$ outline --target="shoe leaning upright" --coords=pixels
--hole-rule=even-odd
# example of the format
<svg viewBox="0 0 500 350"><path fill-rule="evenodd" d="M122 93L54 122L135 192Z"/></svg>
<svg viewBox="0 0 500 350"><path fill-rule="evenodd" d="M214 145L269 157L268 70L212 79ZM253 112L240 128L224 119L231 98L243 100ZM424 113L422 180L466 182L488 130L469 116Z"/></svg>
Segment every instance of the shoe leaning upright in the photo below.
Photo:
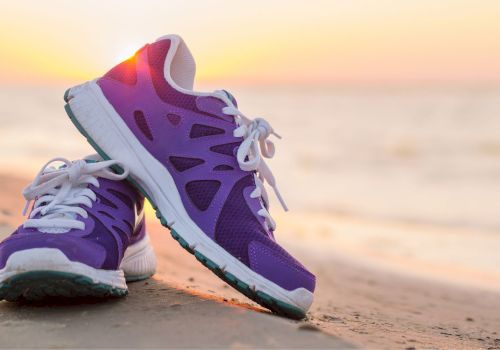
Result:
<svg viewBox="0 0 500 350"><path fill-rule="evenodd" d="M302 318L312 303L316 277L280 246L274 237L276 226L269 212L269 204L264 184L270 185L285 208L272 173L262 157L273 157L274 147L269 138L275 133L269 123L262 118L250 119L241 113L233 96L224 90L201 94L192 90L195 71L194 60L181 37L170 35L144 46L133 57L113 68L101 78L69 89L65 96L67 102L66 109L73 123L103 157L118 160L130 169L131 179L152 202L163 224L169 227L174 238L200 261L222 279L250 298L277 313L295 318Z"/></svg>

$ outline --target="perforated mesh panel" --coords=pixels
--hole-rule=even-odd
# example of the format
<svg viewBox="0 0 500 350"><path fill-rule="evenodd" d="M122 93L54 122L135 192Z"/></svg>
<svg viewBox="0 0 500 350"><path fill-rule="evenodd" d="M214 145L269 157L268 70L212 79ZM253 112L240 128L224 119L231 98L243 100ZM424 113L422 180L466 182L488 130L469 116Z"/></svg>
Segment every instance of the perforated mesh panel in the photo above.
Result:
<svg viewBox="0 0 500 350"><path fill-rule="evenodd" d="M230 156L234 156L234 150L238 145L239 147L240 142L233 142L235 143L230 143L218 145L210 147L210 150L213 152L228 155Z"/></svg>
<svg viewBox="0 0 500 350"><path fill-rule="evenodd" d="M223 165L218 165L213 168L214 171L230 171L235 169L233 167L228 165L222 164Z"/></svg>
<svg viewBox="0 0 500 350"><path fill-rule="evenodd" d="M143 112L138 110L137 110L135 111L134 112L134 118L137 125L140 130L147 139L152 140L153 140L153 136Z"/></svg>
<svg viewBox="0 0 500 350"><path fill-rule="evenodd" d="M184 171L194 167L203 163L204 163L204 159L192 158L184 157L180 157L171 156L169 159L171 163L177 171L183 172Z"/></svg>
<svg viewBox="0 0 500 350"><path fill-rule="evenodd" d="M197 181L192 181L186 184L186 191L193 204L201 211L207 210L220 187L221 183L215 180L199 180Z"/></svg>
<svg viewBox="0 0 500 350"><path fill-rule="evenodd" d="M166 55L170 47L170 40L166 39L154 43L147 46L148 60L152 82L158 96L164 101L170 104L193 111L197 111L196 102L196 97L188 94L181 93L170 86L166 81L164 77L164 67Z"/></svg>
<svg viewBox="0 0 500 350"><path fill-rule="evenodd" d="M282 258L284 262L296 269L308 274L304 267L275 242L270 238L262 226L258 221L247 204L242 191L247 187L255 187L253 175L248 175L237 182L231 191L224 205L217 221L215 235L215 240L230 253L248 266L249 266L248 247L252 241L258 241L271 249Z"/></svg>
<svg viewBox="0 0 500 350"><path fill-rule="evenodd" d="M223 134L226 132L222 129L218 128L200 124L193 124L193 125L190 132L190 138L197 138L210 136L215 135Z"/></svg>
<svg viewBox="0 0 500 350"><path fill-rule="evenodd" d="M181 117L179 115L170 113L168 115L167 113L167 118L171 124L175 126L179 124L181 119Z"/></svg>

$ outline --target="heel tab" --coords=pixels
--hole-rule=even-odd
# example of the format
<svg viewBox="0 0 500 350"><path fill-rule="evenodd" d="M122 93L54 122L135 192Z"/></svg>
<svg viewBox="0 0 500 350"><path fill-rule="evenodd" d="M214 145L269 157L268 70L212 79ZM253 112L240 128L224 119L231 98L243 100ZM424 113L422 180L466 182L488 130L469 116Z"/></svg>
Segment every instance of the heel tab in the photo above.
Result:
<svg viewBox="0 0 500 350"><path fill-rule="evenodd" d="M196 72L196 64L194 58L185 42L179 35L173 34L170 35L162 36L155 41L158 42L166 40L170 40L170 46L165 58L164 69L164 75L165 79L171 86L180 91L186 90L191 91L193 90L195 74Z"/></svg>

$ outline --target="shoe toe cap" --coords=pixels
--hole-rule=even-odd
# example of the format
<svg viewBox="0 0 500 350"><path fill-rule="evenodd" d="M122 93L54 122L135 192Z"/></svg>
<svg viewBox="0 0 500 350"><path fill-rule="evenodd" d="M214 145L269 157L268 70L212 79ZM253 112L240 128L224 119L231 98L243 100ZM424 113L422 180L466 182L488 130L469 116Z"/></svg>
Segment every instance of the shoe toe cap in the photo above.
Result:
<svg viewBox="0 0 500 350"><path fill-rule="evenodd" d="M14 253L22 251L40 248L52 248L57 249L63 253L69 260L86 264L95 268L100 268L106 257L106 253L102 247L96 244L92 244L76 237L65 236L54 234L34 234L30 235L24 235L14 236L6 240L0 244L0 269L4 268L10 256ZM36 255L34 255L33 260L36 264Z"/></svg>
<svg viewBox="0 0 500 350"><path fill-rule="evenodd" d="M313 294L315 287L315 276L308 271L307 269L283 249L273 242L267 244L257 241L252 241L248 247L249 260L251 269L272 282L287 290L292 291L300 288L304 288Z"/></svg>

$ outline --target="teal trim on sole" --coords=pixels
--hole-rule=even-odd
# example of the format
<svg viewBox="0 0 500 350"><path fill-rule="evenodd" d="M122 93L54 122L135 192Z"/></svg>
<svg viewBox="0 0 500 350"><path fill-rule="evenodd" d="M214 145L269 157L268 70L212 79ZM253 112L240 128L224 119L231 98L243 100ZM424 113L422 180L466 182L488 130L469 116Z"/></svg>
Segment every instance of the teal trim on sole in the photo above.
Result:
<svg viewBox="0 0 500 350"><path fill-rule="evenodd" d="M145 280L150 278L155 274L146 274L148 275L132 276L126 276L126 281L127 283L132 282L136 282Z"/></svg>
<svg viewBox="0 0 500 350"><path fill-rule="evenodd" d="M22 273L14 276L0 283L0 300L15 301L38 301L43 299L56 297L69 298L81 298L85 297L96 298L102 298L121 297L127 295L128 290L101 283L95 283L91 278L81 275L66 272L52 271L32 271Z"/></svg>
<svg viewBox="0 0 500 350"><path fill-rule="evenodd" d="M187 251L195 256L197 260L201 262L206 267L221 279L240 292L252 300L263 306L278 315L294 319L302 319L306 316L305 312L298 308L273 297L261 291L254 290L247 284L228 272L224 271L215 263L197 251L190 248L189 244L174 230L170 227L158 208L145 191L138 183L129 176L128 179L148 200L156 212L157 217L163 226L169 229L173 238ZM82 135L86 138L88 142L98 153L104 160L110 160L110 158L93 140L79 123L76 119L69 105L69 94L70 88L64 93L64 99L66 103L65 110L71 121ZM117 171L124 172L120 167L116 166Z"/></svg>

